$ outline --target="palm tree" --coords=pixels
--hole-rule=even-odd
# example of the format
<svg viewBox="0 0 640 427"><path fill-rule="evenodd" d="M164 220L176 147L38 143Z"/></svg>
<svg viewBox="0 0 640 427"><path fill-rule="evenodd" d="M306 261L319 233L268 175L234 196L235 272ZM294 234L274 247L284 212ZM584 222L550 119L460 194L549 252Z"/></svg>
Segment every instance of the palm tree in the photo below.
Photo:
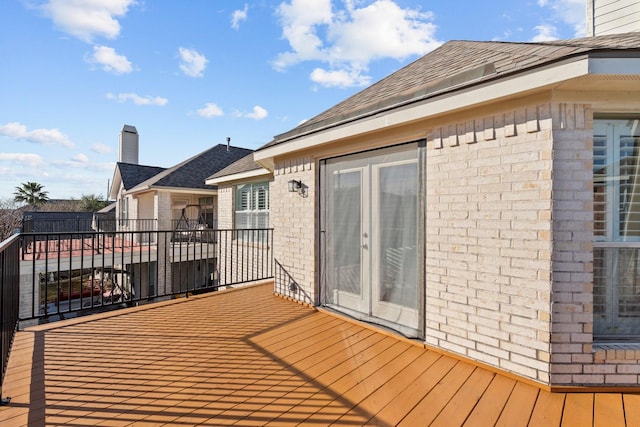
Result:
<svg viewBox="0 0 640 427"><path fill-rule="evenodd" d="M21 187L16 187L16 191L14 193L14 201L18 203L25 203L37 207L43 204L48 201L48 192L43 190L43 186L35 182L26 182L21 185Z"/></svg>

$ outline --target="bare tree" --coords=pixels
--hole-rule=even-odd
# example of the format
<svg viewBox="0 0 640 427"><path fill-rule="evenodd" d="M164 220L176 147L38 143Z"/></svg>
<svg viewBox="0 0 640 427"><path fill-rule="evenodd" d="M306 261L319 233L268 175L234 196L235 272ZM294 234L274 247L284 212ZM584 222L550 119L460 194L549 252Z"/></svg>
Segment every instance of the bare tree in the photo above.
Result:
<svg viewBox="0 0 640 427"><path fill-rule="evenodd" d="M0 241L3 241L20 229L22 220L22 211L16 207L16 203L12 200L0 200Z"/></svg>

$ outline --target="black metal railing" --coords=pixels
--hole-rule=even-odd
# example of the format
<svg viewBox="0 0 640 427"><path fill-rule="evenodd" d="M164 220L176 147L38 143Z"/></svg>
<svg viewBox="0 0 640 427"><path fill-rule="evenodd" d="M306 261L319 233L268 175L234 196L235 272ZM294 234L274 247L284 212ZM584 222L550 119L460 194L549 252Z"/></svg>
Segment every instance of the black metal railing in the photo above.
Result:
<svg viewBox="0 0 640 427"><path fill-rule="evenodd" d="M300 285L281 263L274 259L274 291L278 294L292 299L310 304L314 304L314 300L312 298Z"/></svg>
<svg viewBox="0 0 640 427"><path fill-rule="evenodd" d="M57 233L24 233L20 235L22 259L20 264L23 287L20 305L20 320L38 319L47 321L126 306L158 301L176 295L206 292L273 277L272 229L228 230L190 230Z"/></svg>
<svg viewBox="0 0 640 427"><path fill-rule="evenodd" d="M19 316L20 268L20 240L18 235L15 235L0 243L0 358L0 404L8 403L8 399L2 398L2 386L12 344L18 324Z"/></svg>
<svg viewBox="0 0 640 427"><path fill-rule="evenodd" d="M157 219L123 219L107 218L96 216L88 215L79 216L67 218L52 218L46 217L38 218L34 218L27 216L22 220L21 233L56 233L105 231L103 232L126 231L157 231Z"/></svg>

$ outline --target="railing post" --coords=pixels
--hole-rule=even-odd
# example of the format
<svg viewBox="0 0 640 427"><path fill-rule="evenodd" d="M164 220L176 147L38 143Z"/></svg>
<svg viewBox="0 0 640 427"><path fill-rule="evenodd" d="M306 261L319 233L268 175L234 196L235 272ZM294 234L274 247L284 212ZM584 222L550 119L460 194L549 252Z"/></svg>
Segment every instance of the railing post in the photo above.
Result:
<svg viewBox="0 0 640 427"><path fill-rule="evenodd" d="M19 312L19 281L20 251L20 235L15 235L0 243L0 405L7 405L10 401L10 397L2 397L2 387L8 362L10 351L18 324Z"/></svg>

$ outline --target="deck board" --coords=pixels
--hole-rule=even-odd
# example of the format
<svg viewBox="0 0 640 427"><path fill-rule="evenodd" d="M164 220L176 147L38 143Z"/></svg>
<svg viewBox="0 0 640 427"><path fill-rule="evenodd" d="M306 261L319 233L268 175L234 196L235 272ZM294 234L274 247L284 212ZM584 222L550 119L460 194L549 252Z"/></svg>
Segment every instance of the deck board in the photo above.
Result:
<svg viewBox="0 0 640 427"><path fill-rule="evenodd" d="M495 374L485 370L479 369L475 369L457 393L451 397L445 407L436 418L431 425L435 427L446 427L452 425L463 425L465 421L487 389L491 381Z"/></svg>
<svg viewBox="0 0 640 427"><path fill-rule="evenodd" d="M70 425L139 426L179 425L292 426L296 425L377 426L519 426L613 426L640 427L640 395L613 393L552 393L420 346L366 325L274 296L271 283L70 320L34 327L16 334L2 394L12 397L11 405L0 407L0 426Z"/></svg>
<svg viewBox="0 0 640 427"><path fill-rule="evenodd" d="M495 425L511 394L516 383L515 380L498 375L494 377L475 407L463 425L470 427L484 425Z"/></svg>
<svg viewBox="0 0 640 427"><path fill-rule="evenodd" d="M532 412L540 390L530 385L524 383L518 382L513 389L508 401L503 410L495 426L504 427L512 427L527 426L529 422Z"/></svg>
<svg viewBox="0 0 640 427"><path fill-rule="evenodd" d="M588 393L577 393L575 394L569 394L566 396L562 422L561 427L572 427L589 426L593 425L594 394Z"/></svg>
<svg viewBox="0 0 640 427"><path fill-rule="evenodd" d="M529 427L544 427L552 425L560 425L561 423L566 394L562 393L553 393L542 391L539 394L530 420Z"/></svg>
<svg viewBox="0 0 640 427"><path fill-rule="evenodd" d="M627 427L640 427L640 394L627 394L623 396L623 402L625 414L625 418Z"/></svg>
<svg viewBox="0 0 640 427"><path fill-rule="evenodd" d="M424 398L407 415L398 425L403 426L429 425L438 415L459 389L469 376L476 368L470 365L458 361L456 364Z"/></svg>
<svg viewBox="0 0 640 427"><path fill-rule="evenodd" d="M625 416L623 406L622 395L618 393L605 394L605 392L595 395L594 419L593 422L594 427L625 427Z"/></svg>

